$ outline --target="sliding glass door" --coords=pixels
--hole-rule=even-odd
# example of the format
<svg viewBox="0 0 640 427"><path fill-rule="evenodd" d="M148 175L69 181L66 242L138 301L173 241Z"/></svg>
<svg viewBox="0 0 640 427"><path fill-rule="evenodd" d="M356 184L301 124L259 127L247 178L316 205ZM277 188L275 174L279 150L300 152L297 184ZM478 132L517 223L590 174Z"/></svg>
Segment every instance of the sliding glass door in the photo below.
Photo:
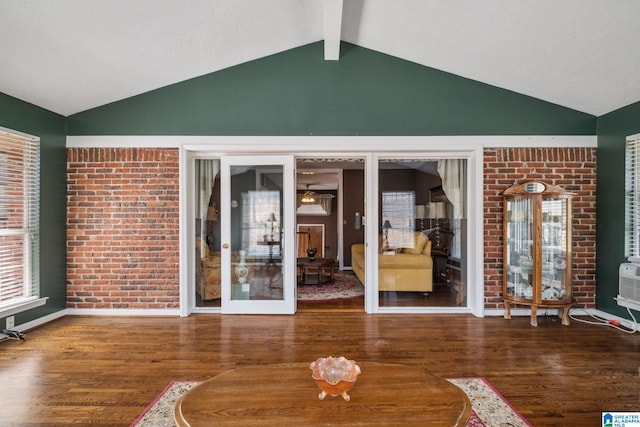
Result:
<svg viewBox="0 0 640 427"><path fill-rule="evenodd" d="M293 179L293 156L224 156L221 160L221 290L223 313L271 313L290 314L296 310L295 288L295 193Z"/></svg>
<svg viewBox="0 0 640 427"><path fill-rule="evenodd" d="M434 307L466 307L466 265L465 246L466 211L465 207L466 187L466 159L382 158L378 157L377 235L377 278L379 307L386 308L411 307L429 308Z"/></svg>

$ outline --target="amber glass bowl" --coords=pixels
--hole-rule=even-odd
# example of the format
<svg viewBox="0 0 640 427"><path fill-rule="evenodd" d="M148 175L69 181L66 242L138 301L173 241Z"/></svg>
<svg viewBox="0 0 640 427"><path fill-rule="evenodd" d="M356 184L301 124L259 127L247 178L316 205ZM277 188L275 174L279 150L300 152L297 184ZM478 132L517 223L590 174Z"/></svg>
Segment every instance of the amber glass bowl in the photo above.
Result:
<svg viewBox="0 0 640 427"><path fill-rule="evenodd" d="M360 367L353 361L341 356L335 358L330 356L328 357L319 358L310 364L310 368L313 372L312 377L320 389L319 399L322 400L328 395L333 396L342 396L344 400L349 401L350 397L347 392L353 387L357 377L361 372Z"/></svg>

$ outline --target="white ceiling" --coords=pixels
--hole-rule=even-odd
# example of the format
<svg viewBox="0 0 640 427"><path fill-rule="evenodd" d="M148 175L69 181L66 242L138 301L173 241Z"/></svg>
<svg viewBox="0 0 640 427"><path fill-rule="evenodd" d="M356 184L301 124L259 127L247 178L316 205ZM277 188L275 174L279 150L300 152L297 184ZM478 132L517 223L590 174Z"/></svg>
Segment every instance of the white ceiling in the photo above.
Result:
<svg viewBox="0 0 640 427"><path fill-rule="evenodd" d="M636 22L640 14L640 1L634 0L343 0L0 0L0 51L4 56L0 70L0 92L10 95L64 115L69 115L174 83L324 39L331 41L326 47L335 49L340 39L360 46L595 115L601 115L640 100L640 26Z"/></svg>

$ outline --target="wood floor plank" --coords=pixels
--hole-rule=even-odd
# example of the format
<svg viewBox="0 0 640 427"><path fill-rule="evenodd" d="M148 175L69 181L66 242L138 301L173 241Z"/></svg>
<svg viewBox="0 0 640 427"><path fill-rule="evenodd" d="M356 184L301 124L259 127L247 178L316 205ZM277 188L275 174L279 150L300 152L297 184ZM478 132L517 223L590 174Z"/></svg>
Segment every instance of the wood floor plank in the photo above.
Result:
<svg viewBox="0 0 640 427"><path fill-rule="evenodd" d="M172 380L201 381L234 367L290 362L310 362L321 356L342 355L357 361L400 363L423 367L430 373L444 377L486 377L534 426L575 426L600 425L601 411L640 411L640 334L628 335L612 329L572 322L570 327L561 326L557 318L540 317L537 329L529 326L529 317L516 317L509 321L499 317L476 318L470 315L372 315L356 312L309 311L292 316L228 316L199 314L185 318L167 317L66 317L28 332L26 342L6 341L0 343L0 420L7 426L72 425L128 426Z"/></svg>

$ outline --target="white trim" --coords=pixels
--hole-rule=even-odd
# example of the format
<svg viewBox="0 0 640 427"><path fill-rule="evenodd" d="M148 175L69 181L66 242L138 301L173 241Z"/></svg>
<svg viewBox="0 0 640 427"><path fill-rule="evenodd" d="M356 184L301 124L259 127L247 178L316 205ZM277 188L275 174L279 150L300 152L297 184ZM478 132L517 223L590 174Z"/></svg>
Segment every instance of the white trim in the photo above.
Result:
<svg viewBox="0 0 640 427"><path fill-rule="evenodd" d="M477 317L485 317L483 316L479 316L474 314L473 310L467 307L378 307L377 312L375 313L394 314L472 314Z"/></svg>
<svg viewBox="0 0 640 427"><path fill-rule="evenodd" d="M179 275L180 317L187 317L191 312L191 308L195 306L195 280L190 284L190 278L195 277L195 265L190 261L189 254L189 248L195 248L195 226L190 218L196 218L192 208L189 204L190 199L187 194L194 194L194 167L189 167L193 162L193 154L181 147L179 154L179 257L180 261L179 266Z"/></svg>
<svg viewBox="0 0 640 427"><path fill-rule="evenodd" d="M523 316L530 317L531 313L531 310L527 308L518 308L510 310L512 316L518 317ZM551 313L549 314L555 315L559 314L560 310L555 308L538 307L538 316L542 316L546 313ZM503 309L488 309L484 311L486 316L504 316L505 310Z"/></svg>
<svg viewBox="0 0 640 427"><path fill-rule="evenodd" d="M467 212L467 251L466 255L467 265L467 305L475 316L482 318L485 314L484 296L485 298L484 272L484 156L483 149L478 146L467 160L467 200L469 204Z"/></svg>
<svg viewBox="0 0 640 427"><path fill-rule="evenodd" d="M14 304L9 305L0 309L0 317L6 317L32 309L46 304L48 297L34 297L36 298L31 298L26 301L21 301Z"/></svg>
<svg viewBox="0 0 640 427"><path fill-rule="evenodd" d="M633 324L632 320L615 315L596 309L592 309L572 308L572 310L577 309L581 310L587 314L598 316L604 318L608 320L616 320L622 325L628 328L633 328ZM637 323L635 329L636 331L640 331L640 324ZM573 316L579 316L581 313L574 313Z"/></svg>
<svg viewBox="0 0 640 427"><path fill-rule="evenodd" d="M191 310L190 314L221 314L221 307L192 307Z"/></svg>
<svg viewBox="0 0 640 427"><path fill-rule="evenodd" d="M574 307L570 309L570 313L574 316L589 315L594 315L609 320L616 320L622 325L628 328L632 328L633 324L632 320L615 315L596 309L590 309ZM512 309L511 312L512 317L530 317L531 313L530 309L521 308L519 309ZM545 313L553 315L560 315L560 309L550 308L540 308L538 311L538 316L544 315ZM502 309L492 309L484 311L487 316L504 316L505 311ZM636 325L636 331L640 331L640 323ZM572 313L573 310L580 310L580 313ZM509 321L506 318L505 321Z"/></svg>
<svg viewBox="0 0 640 427"><path fill-rule="evenodd" d="M161 136L109 135L107 136L66 136L66 148L127 147L177 148L184 147L189 150L201 150L215 145L218 153L235 153L260 151L264 153L297 153L318 151L317 147L323 147L346 152L362 153L362 146L371 151L384 151L397 144L403 145L403 149L440 150L445 146L452 150L466 150L481 147L597 147L597 135L505 135L487 136L483 135L437 136ZM393 145L388 141L394 141Z"/></svg>
<svg viewBox="0 0 640 427"><path fill-rule="evenodd" d="M68 315L108 316L128 316L132 317L137 316L180 316L181 314L179 309L72 309L70 308L66 310Z"/></svg>
<svg viewBox="0 0 640 427"><path fill-rule="evenodd" d="M21 332L35 328L41 326L45 324L63 317L67 315L67 311L68 310L64 309L53 313L33 320L16 326L11 329L16 330Z"/></svg>
<svg viewBox="0 0 640 427"><path fill-rule="evenodd" d="M375 196L370 198L367 196L374 193L374 188L378 188L378 182L377 165L374 167L374 153L368 153L365 157L365 190L364 195L365 199L364 214L362 218L364 230L365 248L365 267L364 271L365 279L365 312L370 313L375 313L379 311L379 301L377 288L374 292L370 283L377 283L378 260L377 243L377 226L368 226L376 222L372 219L378 217L378 197ZM373 262L367 262L367 260L373 260Z"/></svg>

